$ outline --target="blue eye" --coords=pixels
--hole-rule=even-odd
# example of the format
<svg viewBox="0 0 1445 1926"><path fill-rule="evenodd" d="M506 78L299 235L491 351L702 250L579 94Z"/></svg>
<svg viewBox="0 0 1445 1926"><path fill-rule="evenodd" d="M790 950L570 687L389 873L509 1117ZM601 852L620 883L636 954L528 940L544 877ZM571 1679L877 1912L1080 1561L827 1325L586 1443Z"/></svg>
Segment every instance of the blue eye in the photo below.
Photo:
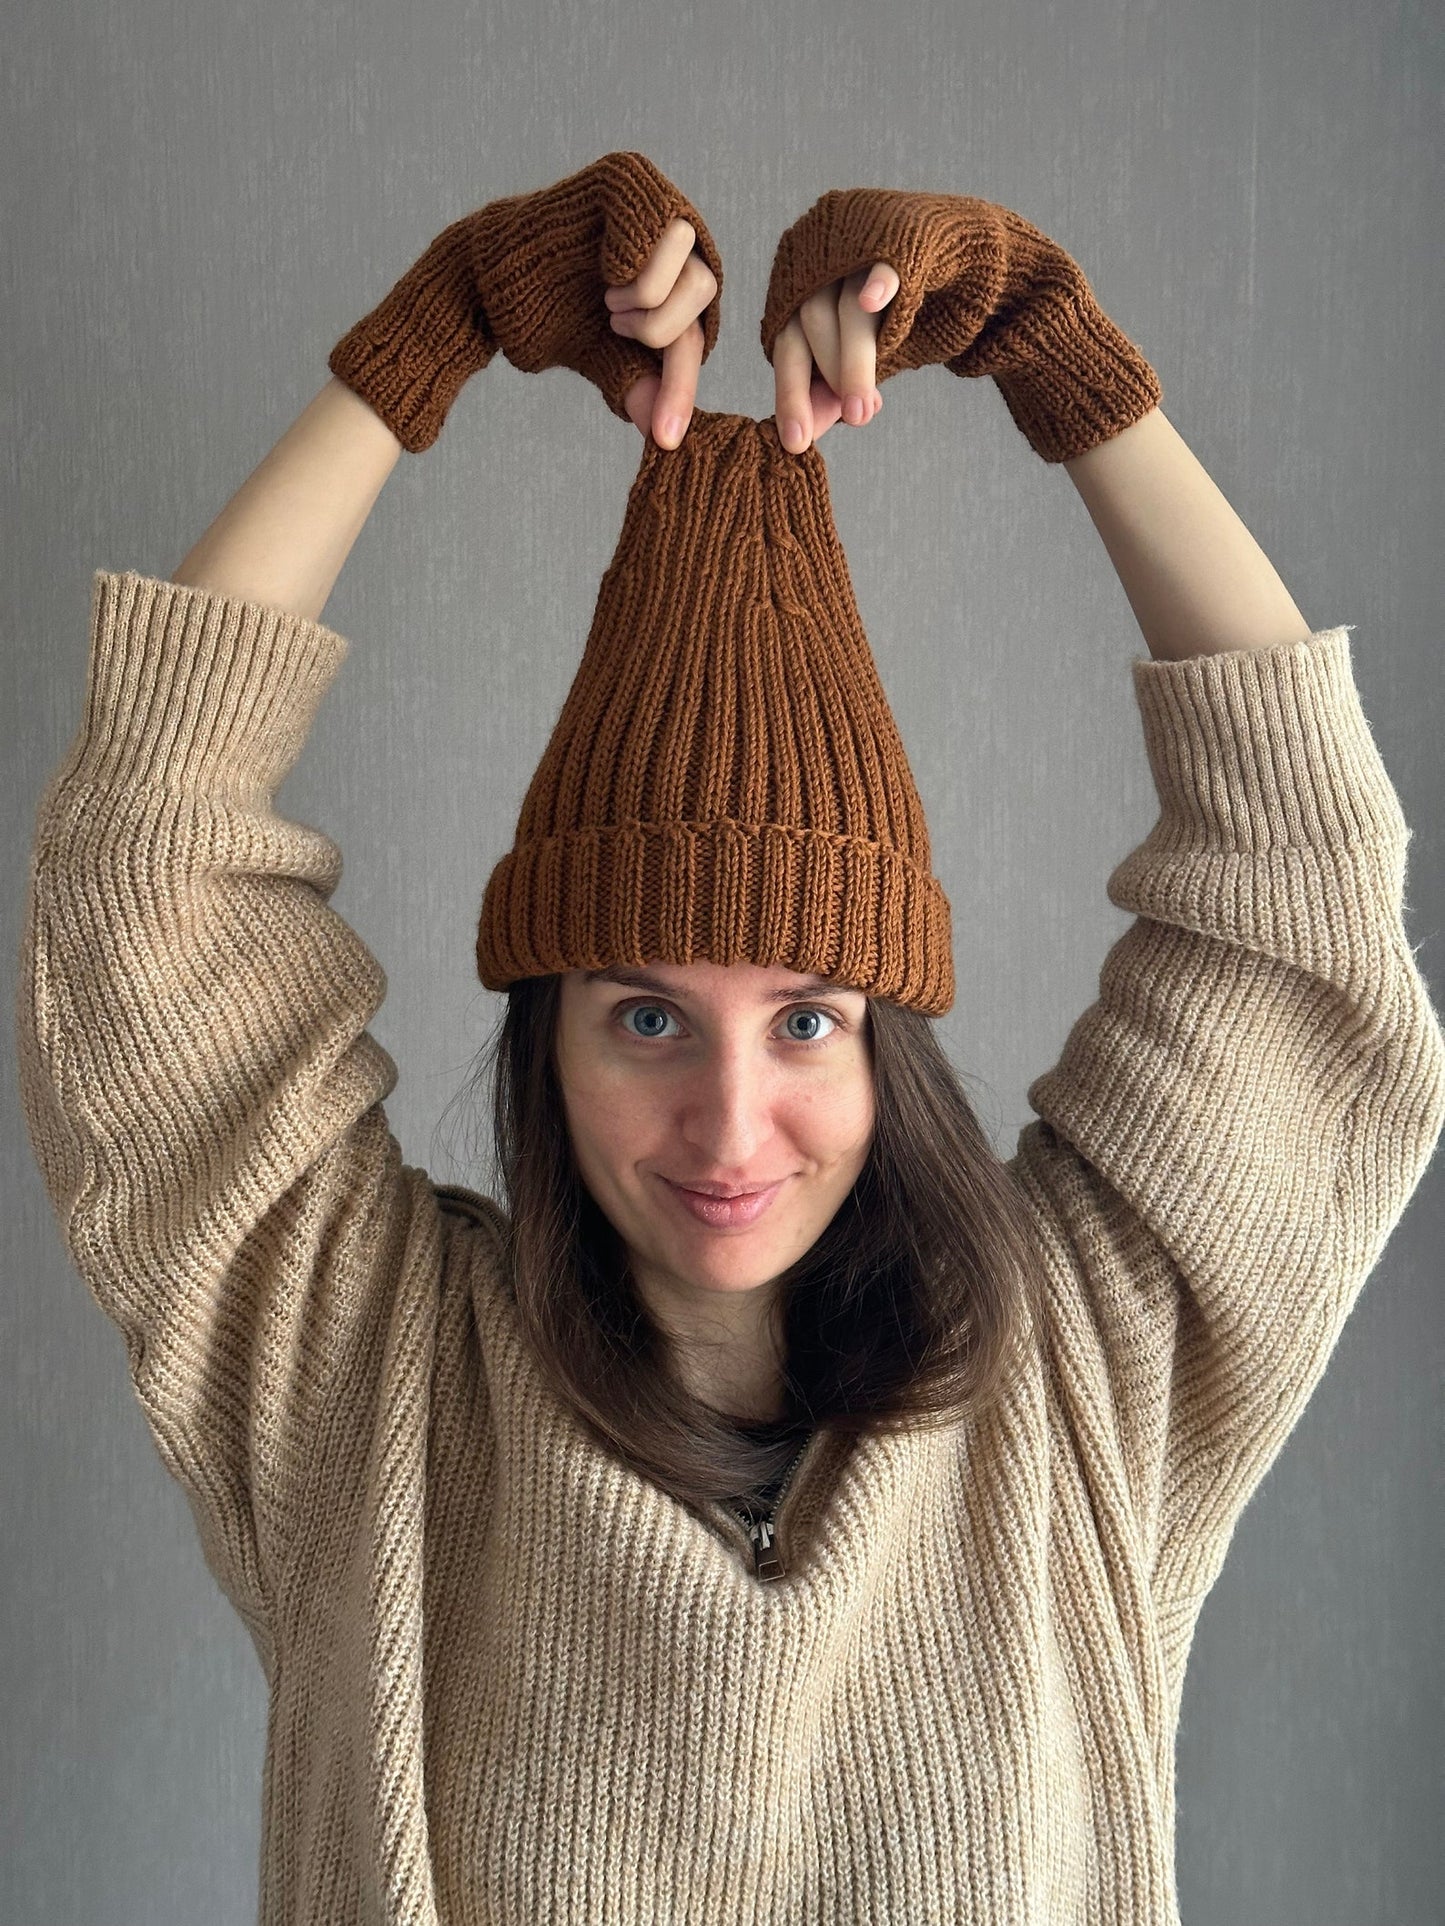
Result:
<svg viewBox="0 0 1445 1926"><path fill-rule="evenodd" d="M636 1002L619 1007L616 1017L630 1038L639 1041L658 1039L669 1040L664 1025L678 1021L663 1005L655 1002ZM792 1022L799 1019L816 1027L819 1021L837 1028L839 1020L822 1008L796 1006L787 1013L784 1022ZM817 1047L831 1039L832 1029L809 1036L790 1035L787 1040L803 1047ZM628 1021L634 1014L647 1018L646 1028L634 1030Z"/></svg>

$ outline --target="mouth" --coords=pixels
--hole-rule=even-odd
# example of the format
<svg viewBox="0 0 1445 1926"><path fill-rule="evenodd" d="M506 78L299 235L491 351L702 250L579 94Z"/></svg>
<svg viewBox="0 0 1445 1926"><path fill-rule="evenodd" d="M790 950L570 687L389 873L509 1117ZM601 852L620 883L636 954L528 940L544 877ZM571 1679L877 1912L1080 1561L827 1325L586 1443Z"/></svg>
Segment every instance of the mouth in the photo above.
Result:
<svg viewBox="0 0 1445 1926"><path fill-rule="evenodd" d="M663 1183L682 1208L688 1211L693 1219L715 1229L747 1228L760 1219L782 1187L785 1179L760 1189L727 1196L697 1191L663 1178Z"/></svg>
<svg viewBox="0 0 1445 1926"><path fill-rule="evenodd" d="M762 1190L773 1186L751 1186L731 1190L719 1185L708 1183L689 1184L681 1180L665 1180L673 1183L675 1187L687 1190L692 1194L727 1199L757 1194Z"/></svg>

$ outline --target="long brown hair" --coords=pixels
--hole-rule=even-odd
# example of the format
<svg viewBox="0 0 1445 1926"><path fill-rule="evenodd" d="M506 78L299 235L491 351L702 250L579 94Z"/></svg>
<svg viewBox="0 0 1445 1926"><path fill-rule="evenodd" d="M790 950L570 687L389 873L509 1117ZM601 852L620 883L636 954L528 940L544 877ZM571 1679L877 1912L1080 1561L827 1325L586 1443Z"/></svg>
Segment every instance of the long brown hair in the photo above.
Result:
<svg viewBox="0 0 1445 1926"><path fill-rule="evenodd" d="M1040 1329L1043 1266L1033 1224L1012 1177L993 1149L929 1016L882 999L869 998L876 1119L868 1159L847 1198L816 1242L778 1281L771 1306L789 1416L780 1426L751 1424L707 1405L684 1386L671 1341L633 1286L625 1246L580 1179L554 1064L561 976L522 979L509 987L505 1012L482 1056L481 1075L492 1069L493 1148L509 1220L510 1288L526 1338L549 1383L606 1449L689 1507L745 1500L786 1469L807 1430L826 1424L842 1434L938 1426L987 1411L1005 1394Z"/></svg>

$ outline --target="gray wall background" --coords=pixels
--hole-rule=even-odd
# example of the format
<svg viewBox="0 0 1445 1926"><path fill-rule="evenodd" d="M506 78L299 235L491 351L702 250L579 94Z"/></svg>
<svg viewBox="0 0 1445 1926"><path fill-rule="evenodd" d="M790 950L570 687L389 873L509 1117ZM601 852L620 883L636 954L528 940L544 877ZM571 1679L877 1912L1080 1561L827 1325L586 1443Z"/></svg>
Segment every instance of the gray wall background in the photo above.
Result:
<svg viewBox="0 0 1445 1926"><path fill-rule="evenodd" d="M1102 303L1160 371L1168 414L1255 533L1315 628L1348 622L1364 706L1413 828L1409 926L1427 982L1445 992L1441 731L1442 19L1421 0L967 5L504 4L24 0L9 13L0 138L4 331L4 947L15 958L34 803L79 720L94 568L165 575L322 384L328 350L451 219L499 195L541 187L615 147L645 150L699 205L725 258L722 336L698 392L701 406L769 415L774 393L756 330L778 233L827 187L866 184L973 193L1014 206L1082 260ZM1156 809L1127 668L1145 649L1105 552L1065 473L1033 455L992 386L929 369L887 385L882 416L822 442L862 614L913 764L954 915L958 995L945 1038L1003 1155L1027 1120L1026 1082L1053 1061L1127 918L1105 899L1107 871L1149 831ZM474 916L573 674L643 443L572 373L525 377L499 359L463 393L436 448L401 460L323 615L354 647L279 804L337 837L349 862L335 902L384 962L392 988L374 1029L401 1068L389 1115L407 1156L443 1181L491 1181L465 1159L453 1100L501 1005L473 977ZM249 1640L204 1568L190 1518L132 1404L121 1343L67 1263L22 1129L13 1073L3 1085L3 1817L0 1917L77 1926L254 1918L266 1698ZM1435 1166L1386 1252L1304 1420L1243 1519L1193 1647L1177 1755L1179 1893L1189 1926L1423 1926L1442 1917L1441 1294L1445 1191Z"/></svg>

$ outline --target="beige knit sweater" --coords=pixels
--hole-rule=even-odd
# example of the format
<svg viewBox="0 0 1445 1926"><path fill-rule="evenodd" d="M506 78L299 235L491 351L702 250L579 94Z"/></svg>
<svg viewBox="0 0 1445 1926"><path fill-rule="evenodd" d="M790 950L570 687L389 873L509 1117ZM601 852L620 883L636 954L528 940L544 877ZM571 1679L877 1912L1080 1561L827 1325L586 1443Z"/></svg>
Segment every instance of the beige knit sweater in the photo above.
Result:
<svg viewBox="0 0 1445 1926"><path fill-rule="evenodd" d="M382 1108L397 1070L366 1029L385 995L383 970L328 902L342 869L336 844L272 806L348 645L319 623L130 573L96 573L85 719L40 808L18 1010L23 1100L69 1255L125 1341L131 1380L162 1458L189 1496L209 1567L250 1630L270 1688L261 1913L265 1926L444 1921L471 1926L760 1926L1174 1922L1174 1740L1190 1639L1239 1517L1294 1427L1445 1123L1445 1043L1401 922L1408 828L1360 707L1344 627L1281 648L1132 666L1160 819L1107 880L1109 901L1133 913L1055 1067L1030 1086L1031 1121L1010 1164L1047 1243L1048 1337L1014 1400L994 1423L844 1449L816 1433L777 1518L783 1579L760 1583L736 1517L693 1514L603 1454L537 1380L499 1284L499 1206L404 1165Z"/></svg>

